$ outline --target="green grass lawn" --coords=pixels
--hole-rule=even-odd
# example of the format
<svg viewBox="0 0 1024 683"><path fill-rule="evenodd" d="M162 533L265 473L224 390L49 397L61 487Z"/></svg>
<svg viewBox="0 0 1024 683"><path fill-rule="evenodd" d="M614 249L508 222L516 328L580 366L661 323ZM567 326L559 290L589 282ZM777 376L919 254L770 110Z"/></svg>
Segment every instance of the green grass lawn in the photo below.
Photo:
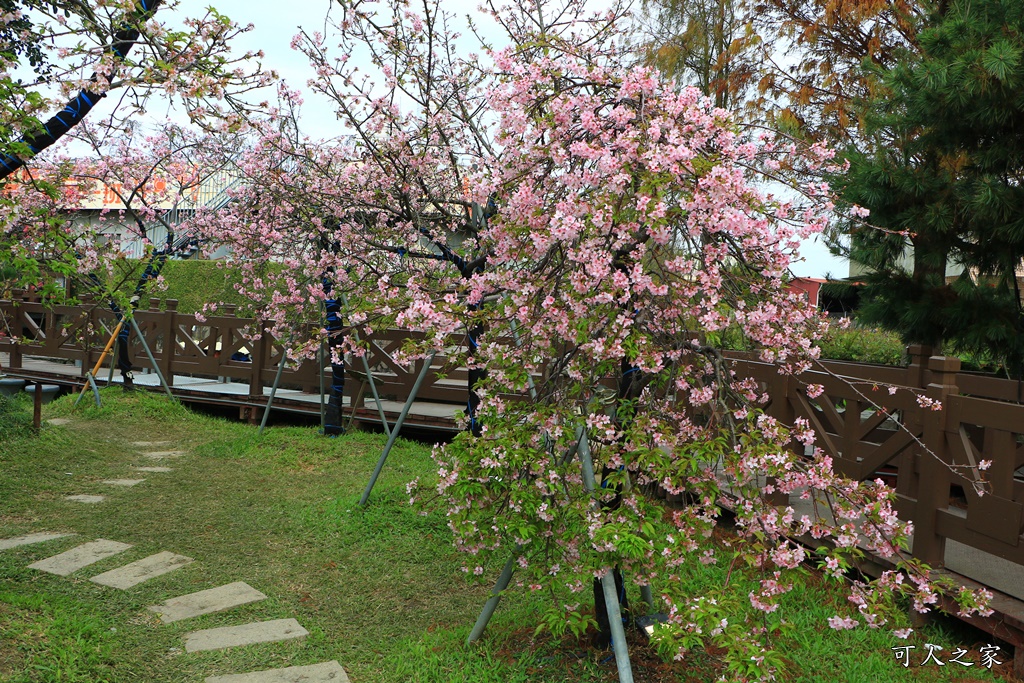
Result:
<svg viewBox="0 0 1024 683"><path fill-rule="evenodd" d="M442 513L420 514L406 503L405 483L418 475L429 484L432 474L429 446L399 439L366 510L355 505L384 443L383 435L357 432L335 440L319 437L314 428L274 427L259 437L254 427L193 413L154 394L124 395L115 389L103 390L103 409L84 405L73 413L69 397L47 407L44 417L70 417L66 426L45 425L38 438L25 427L25 401L0 411L0 471L0 539L38 531L74 532L76 536L0 552L0 682L146 683L201 681L207 676L339 660L355 683L464 681L478 683L616 681L615 665L607 653L591 651L587 642L535 634L542 597L514 589L501 604L481 644L468 648L463 643L490 588L467 583ZM848 609L841 594L810 575L787 600L792 627L777 643L786 663L785 681L973 681L993 678L980 668L898 666L890 648L902 644L885 631L831 631L824 620ZM295 618L311 633L305 640L185 654L184 635L193 630L280 618ZM172 597L242 580L268 595L268 600L164 626L146 607ZM715 652L693 652L682 662L663 663L638 639L632 643L636 681L701 683L716 680L723 671ZM187 567L123 591L92 584L88 577L166 549L196 559ZM134 544L131 549L65 578L26 568L31 563L98 537ZM971 648L983 643L985 636L944 623L910 639L920 653L925 642ZM144 459L134 441L169 442L155 449L181 448L188 456L158 464ZM696 592L721 582L723 569L702 566L689 577ZM63 496L97 492L110 497L96 506L69 502ZM135 477L147 481L127 490L102 484L100 480ZM139 474L131 466L167 464L174 472ZM497 567L484 578L493 582Z"/></svg>

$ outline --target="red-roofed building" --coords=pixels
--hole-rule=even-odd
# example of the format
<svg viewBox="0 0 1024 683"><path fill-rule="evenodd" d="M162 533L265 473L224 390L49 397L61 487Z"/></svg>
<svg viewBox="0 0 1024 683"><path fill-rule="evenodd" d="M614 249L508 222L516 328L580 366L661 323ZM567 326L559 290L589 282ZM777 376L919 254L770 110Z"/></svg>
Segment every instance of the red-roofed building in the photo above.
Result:
<svg viewBox="0 0 1024 683"><path fill-rule="evenodd" d="M829 281L822 278L816 278L798 277L790 280L788 287L789 291L797 293L802 293L805 299L811 304L816 307L820 307L819 294L822 285Z"/></svg>

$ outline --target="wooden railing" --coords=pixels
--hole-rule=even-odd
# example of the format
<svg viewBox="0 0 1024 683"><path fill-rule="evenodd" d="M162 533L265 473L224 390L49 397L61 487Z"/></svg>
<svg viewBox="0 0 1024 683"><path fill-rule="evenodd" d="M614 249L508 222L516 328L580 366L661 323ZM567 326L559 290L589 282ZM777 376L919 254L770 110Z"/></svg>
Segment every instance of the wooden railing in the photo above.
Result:
<svg viewBox="0 0 1024 683"><path fill-rule="evenodd" d="M911 346L909 366L891 367L828 361L798 377L779 375L774 366L740 354L729 354L738 374L758 379L771 399L766 411L787 425L802 416L816 432L817 445L831 456L838 471L856 480L883 478L896 487L901 516L915 524L914 555L941 566L947 538L1024 566L1024 407L1021 382L962 373L958 359L930 355L927 349ZM268 333L250 343L253 320L235 317L233 306L203 319L177 312L173 299L160 311L156 298L135 316L164 376L223 377L247 383L249 397L263 397L263 388L273 383L282 356L281 346ZM10 353L10 368L16 372L26 354L79 362L81 377L95 363L114 326L113 314L102 305L46 306L35 300L0 301L0 313L17 340L0 336L0 350ZM408 365L396 361L397 352L410 334L394 330L373 335L368 356L382 398L404 401L424 361ZM465 370L446 368L448 358L438 355L419 394L419 400L464 405L467 397ZM281 386L317 393L320 381L316 362L286 363ZM231 361L231 356L243 346L251 352L252 362ZM976 480L975 464L989 460L984 482ZM144 364L144 356L136 338L132 352L138 366ZM809 384L821 385L825 392L812 399L806 391ZM931 405L922 405L918 397L925 396Z"/></svg>
<svg viewBox="0 0 1024 683"><path fill-rule="evenodd" d="M263 388L274 383L280 361L285 360L280 387L319 392L320 380L316 361L308 360L298 363L284 359L281 343L265 330L258 340L250 341L255 326L252 319L235 317L235 306L223 306L223 313L202 317L178 312L176 300L165 301L165 310L159 310L159 299L149 299L150 308L136 311L135 318L164 377L173 385L175 375L205 378L224 378L248 384L250 397L263 397ZM100 304L71 306L47 305L28 299L0 300L0 315L5 323L0 326L0 352L10 353L9 367L12 371L21 370L24 356L35 356L72 362L81 366L79 376L83 378L97 361L116 324L115 317L108 307ZM370 339L367 357L382 399L405 400L425 361L401 363L395 357L411 335L398 329L376 334ZM467 395L465 370L447 369L448 357L438 353L418 394L420 400L465 405ZM136 368L149 365L137 335L131 336L130 355ZM242 349L249 351L250 361L231 360ZM326 385L330 380L329 364L321 369ZM357 372L363 370L360 362L351 366ZM458 347L462 340L452 339L452 347Z"/></svg>
<svg viewBox="0 0 1024 683"><path fill-rule="evenodd" d="M896 487L901 518L914 522L914 555L938 567L943 562L947 538L1024 566L1024 405L1019 400L1020 382L960 373L960 359L931 355L925 347L909 347L910 364L903 368L823 361L820 368L795 377L780 375L772 365L741 357L733 357L738 375L758 378L770 397L768 413L787 424L804 417L816 434L816 445L832 456L835 470L858 481L881 478ZM824 392L812 399L808 394L807 385L822 385ZM979 476L975 467L984 460L988 466Z"/></svg>

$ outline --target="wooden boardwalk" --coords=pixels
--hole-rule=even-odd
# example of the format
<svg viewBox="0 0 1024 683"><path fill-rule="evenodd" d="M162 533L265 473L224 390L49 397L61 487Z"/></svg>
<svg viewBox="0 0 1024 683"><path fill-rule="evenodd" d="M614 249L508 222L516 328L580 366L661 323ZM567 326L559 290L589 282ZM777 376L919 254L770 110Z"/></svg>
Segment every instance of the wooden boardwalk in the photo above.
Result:
<svg viewBox="0 0 1024 683"><path fill-rule="evenodd" d="M173 395L183 402L219 406L238 407L240 418L259 421L271 395L271 386L262 386L262 396L250 394L250 383L233 381L228 378L197 377L177 374L172 376L171 387ZM9 354L0 353L0 365L9 376L80 389L86 383L80 366L58 359L24 356L19 370L6 370L9 366ZM409 427L420 429L447 431L456 431L456 413L463 409L461 405L416 400L412 405L405 423ZM271 410L277 412L319 416L321 408L321 395L292 388L279 388L275 394ZM380 425L380 412L372 397L367 397L352 414L350 396L345 395L346 417L352 415L355 422ZM158 375L153 372L137 371L134 376L135 387L152 391L163 392ZM382 398L381 405L389 424L394 424L405 404L399 401ZM107 386L110 366L105 364L97 374L97 385ZM112 385L120 385L122 381L115 369ZM350 382L358 388L359 378L349 378Z"/></svg>

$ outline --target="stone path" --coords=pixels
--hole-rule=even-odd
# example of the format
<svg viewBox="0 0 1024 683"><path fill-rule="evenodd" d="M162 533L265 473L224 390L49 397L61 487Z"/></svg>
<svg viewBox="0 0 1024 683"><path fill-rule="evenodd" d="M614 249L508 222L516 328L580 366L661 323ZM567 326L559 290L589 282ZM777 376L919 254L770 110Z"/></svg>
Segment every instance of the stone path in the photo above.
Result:
<svg viewBox="0 0 1024 683"><path fill-rule="evenodd" d="M66 500L89 504L95 504L105 501L106 497L102 495L71 495L65 497Z"/></svg>
<svg viewBox="0 0 1024 683"><path fill-rule="evenodd" d="M167 600L164 604L147 608L157 613L165 624L206 614L223 611L238 606L267 599L265 595L244 582L239 581L234 583Z"/></svg>
<svg viewBox="0 0 1024 683"><path fill-rule="evenodd" d="M64 533L51 533L41 532L12 538L0 540L0 550L3 550L20 546L34 544L66 537L72 535Z"/></svg>
<svg viewBox="0 0 1024 683"><path fill-rule="evenodd" d="M129 544L102 539L98 539L51 557L30 564L29 568L61 576L67 576L85 567L127 550L133 546Z"/></svg>
<svg viewBox="0 0 1024 683"><path fill-rule="evenodd" d="M301 666L242 674L209 677L205 679L205 683L308 683L319 682L350 683L345 671L337 661L331 661L309 666Z"/></svg>
<svg viewBox="0 0 1024 683"><path fill-rule="evenodd" d="M165 551L93 577L89 581L102 585L124 590L155 577L174 571L192 562L192 558Z"/></svg>
<svg viewBox="0 0 1024 683"><path fill-rule="evenodd" d="M143 452L142 455L148 458L156 460L161 460L173 458L178 458L186 455L185 451L177 450L169 450L165 451L159 451Z"/></svg>
<svg viewBox="0 0 1024 683"><path fill-rule="evenodd" d="M240 625L215 628L192 632L186 635L185 648L186 652L217 650L245 645L303 638L309 633L294 619L279 619L262 622L256 622Z"/></svg>
<svg viewBox="0 0 1024 683"><path fill-rule="evenodd" d="M309 633L296 619L286 618L193 631L185 635L184 651L188 653L258 645L264 643L303 639ZM184 595L169 598L162 604L148 607L165 625L208 614L227 611L240 606L264 600L268 597L243 581L236 582ZM310 665L207 677L205 683L350 683L348 676L337 660ZM163 551L89 578L93 583L121 590L126 590L191 564L194 558ZM105 539L97 539L32 563L29 568L61 576L68 576L89 566L117 555L133 547L129 544ZM38 532L0 540L0 550L48 542L73 535L69 533ZM184 450L140 451L142 456L155 460L178 458L188 455ZM127 489L146 481L146 479L104 479L103 484ZM107 496L81 494L65 497L70 501L84 503L101 503ZM132 467L135 471L151 473L171 473L173 468L161 466ZM168 441L151 442L139 441L131 444L140 449L174 445ZM69 425L71 420L60 418L47 421L53 425Z"/></svg>

